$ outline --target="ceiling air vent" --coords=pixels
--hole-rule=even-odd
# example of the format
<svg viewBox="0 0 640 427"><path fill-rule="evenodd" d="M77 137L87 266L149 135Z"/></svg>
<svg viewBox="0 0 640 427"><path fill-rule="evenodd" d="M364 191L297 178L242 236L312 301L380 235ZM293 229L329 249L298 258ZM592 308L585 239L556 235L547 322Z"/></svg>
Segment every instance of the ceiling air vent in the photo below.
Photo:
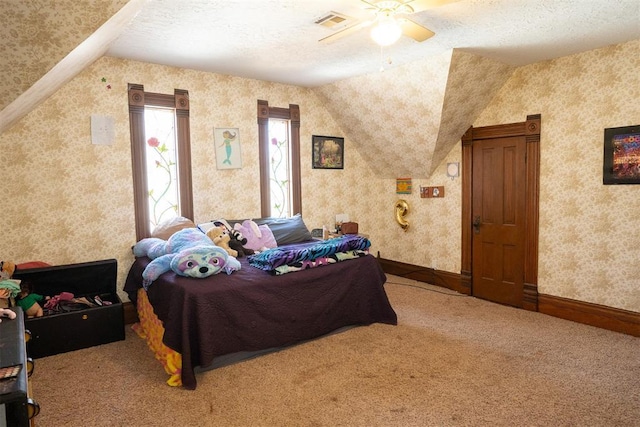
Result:
<svg viewBox="0 0 640 427"><path fill-rule="evenodd" d="M353 22L354 18L335 12L331 11L317 19L314 22L319 25L332 29L336 29L340 27L346 26L349 22Z"/></svg>

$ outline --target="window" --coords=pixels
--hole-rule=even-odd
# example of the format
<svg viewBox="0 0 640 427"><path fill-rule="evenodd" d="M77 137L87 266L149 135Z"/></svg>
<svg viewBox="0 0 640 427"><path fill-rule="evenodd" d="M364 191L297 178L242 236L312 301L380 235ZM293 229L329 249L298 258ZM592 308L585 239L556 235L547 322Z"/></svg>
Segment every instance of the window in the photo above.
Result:
<svg viewBox="0 0 640 427"><path fill-rule="evenodd" d="M148 196L148 210L151 230L163 221L179 215L179 196L177 182L177 163L175 121L175 109L156 107L145 107L144 113L145 123L145 150Z"/></svg>
<svg viewBox="0 0 640 427"><path fill-rule="evenodd" d="M258 100L259 149L260 167L261 217L282 217L291 216L302 211L301 206L300 149L300 113L298 105L289 104L289 108L268 107L268 101Z"/></svg>
<svg viewBox="0 0 640 427"><path fill-rule="evenodd" d="M269 163L270 217L288 217L292 215L291 208L292 210L291 201L292 197L291 188L291 162L289 146L290 137L289 126L289 120L279 119L269 119L268 125L269 137L268 151Z"/></svg>
<svg viewBox="0 0 640 427"><path fill-rule="evenodd" d="M152 229L160 222L175 216L182 216L193 219L190 149L189 114L188 91L175 89L174 95L157 94L145 92L142 85L129 84L129 107L133 170L136 235L138 240L150 236Z"/></svg>

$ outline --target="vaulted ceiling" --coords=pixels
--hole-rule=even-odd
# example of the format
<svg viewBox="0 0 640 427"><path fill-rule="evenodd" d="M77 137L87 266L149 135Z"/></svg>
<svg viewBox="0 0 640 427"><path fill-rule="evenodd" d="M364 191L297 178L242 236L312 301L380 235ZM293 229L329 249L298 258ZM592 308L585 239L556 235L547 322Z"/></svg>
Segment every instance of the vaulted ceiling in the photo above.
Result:
<svg viewBox="0 0 640 427"><path fill-rule="evenodd" d="M317 41L345 27L327 28L313 22L333 11L349 17L346 26L366 20L369 13L361 0L37 0L1 0L0 5L0 58L0 132L4 131L92 62L104 55L310 87L320 96L346 135L379 176L429 176L489 102L517 66L640 38L640 1L631 0L412 0L418 11L409 18L435 32L435 36L420 43L405 37L385 50L375 46L364 29L327 44Z"/></svg>
<svg viewBox="0 0 640 427"><path fill-rule="evenodd" d="M79 1L75 0L31 1L10 0L0 2L0 55L2 62L0 69L0 111L39 80L126 4L128 0L102 1Z"/></svg>
<svg viewBox="0 0 640 427"><path fill-rule="evenodd" d="M338 122L345 133L378 176L389 178L404 176L423 178L430 176L490 101L515 68L493 60L458 50L445 52L435 57L412 62L380 73L358 76L316 88L332 115Z"/></svg>

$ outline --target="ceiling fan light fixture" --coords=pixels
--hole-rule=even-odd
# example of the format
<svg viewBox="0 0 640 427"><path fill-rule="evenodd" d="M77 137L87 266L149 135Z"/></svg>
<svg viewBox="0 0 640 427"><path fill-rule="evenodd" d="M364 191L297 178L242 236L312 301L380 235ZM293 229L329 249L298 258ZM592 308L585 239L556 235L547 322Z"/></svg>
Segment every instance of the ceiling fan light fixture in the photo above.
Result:
<svg viewBox="0 0 640 427"><path fill-rule="evenodd" d="M389 46L396 42L402 36L402 29L397 21L391 16L387 14L380 17L376 25L371 29L370 36L379 46Z"/></svg>

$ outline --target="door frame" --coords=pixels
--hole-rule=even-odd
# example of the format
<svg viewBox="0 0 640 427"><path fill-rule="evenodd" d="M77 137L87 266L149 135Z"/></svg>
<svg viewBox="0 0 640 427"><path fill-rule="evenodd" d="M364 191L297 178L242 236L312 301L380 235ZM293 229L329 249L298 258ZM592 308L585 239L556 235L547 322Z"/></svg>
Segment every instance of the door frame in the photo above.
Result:
<svg viewBox="0 0 640 427"><path fill-rule="evenodd" d="M464 293L472 296L472 241L473 237L472 226L472 191L473 187L472 176L473 152L472 148L474 141L505 137L524 136L526 143L525 157L526 179L525 212L524 283L523 308L532 311L538 311L538 249L539 207L540 146L541 114L527 116L526 121L515 123L474 128L470 127L462 137L462 159L461 163L462 187L462 230L461 283Z"/></svg>

